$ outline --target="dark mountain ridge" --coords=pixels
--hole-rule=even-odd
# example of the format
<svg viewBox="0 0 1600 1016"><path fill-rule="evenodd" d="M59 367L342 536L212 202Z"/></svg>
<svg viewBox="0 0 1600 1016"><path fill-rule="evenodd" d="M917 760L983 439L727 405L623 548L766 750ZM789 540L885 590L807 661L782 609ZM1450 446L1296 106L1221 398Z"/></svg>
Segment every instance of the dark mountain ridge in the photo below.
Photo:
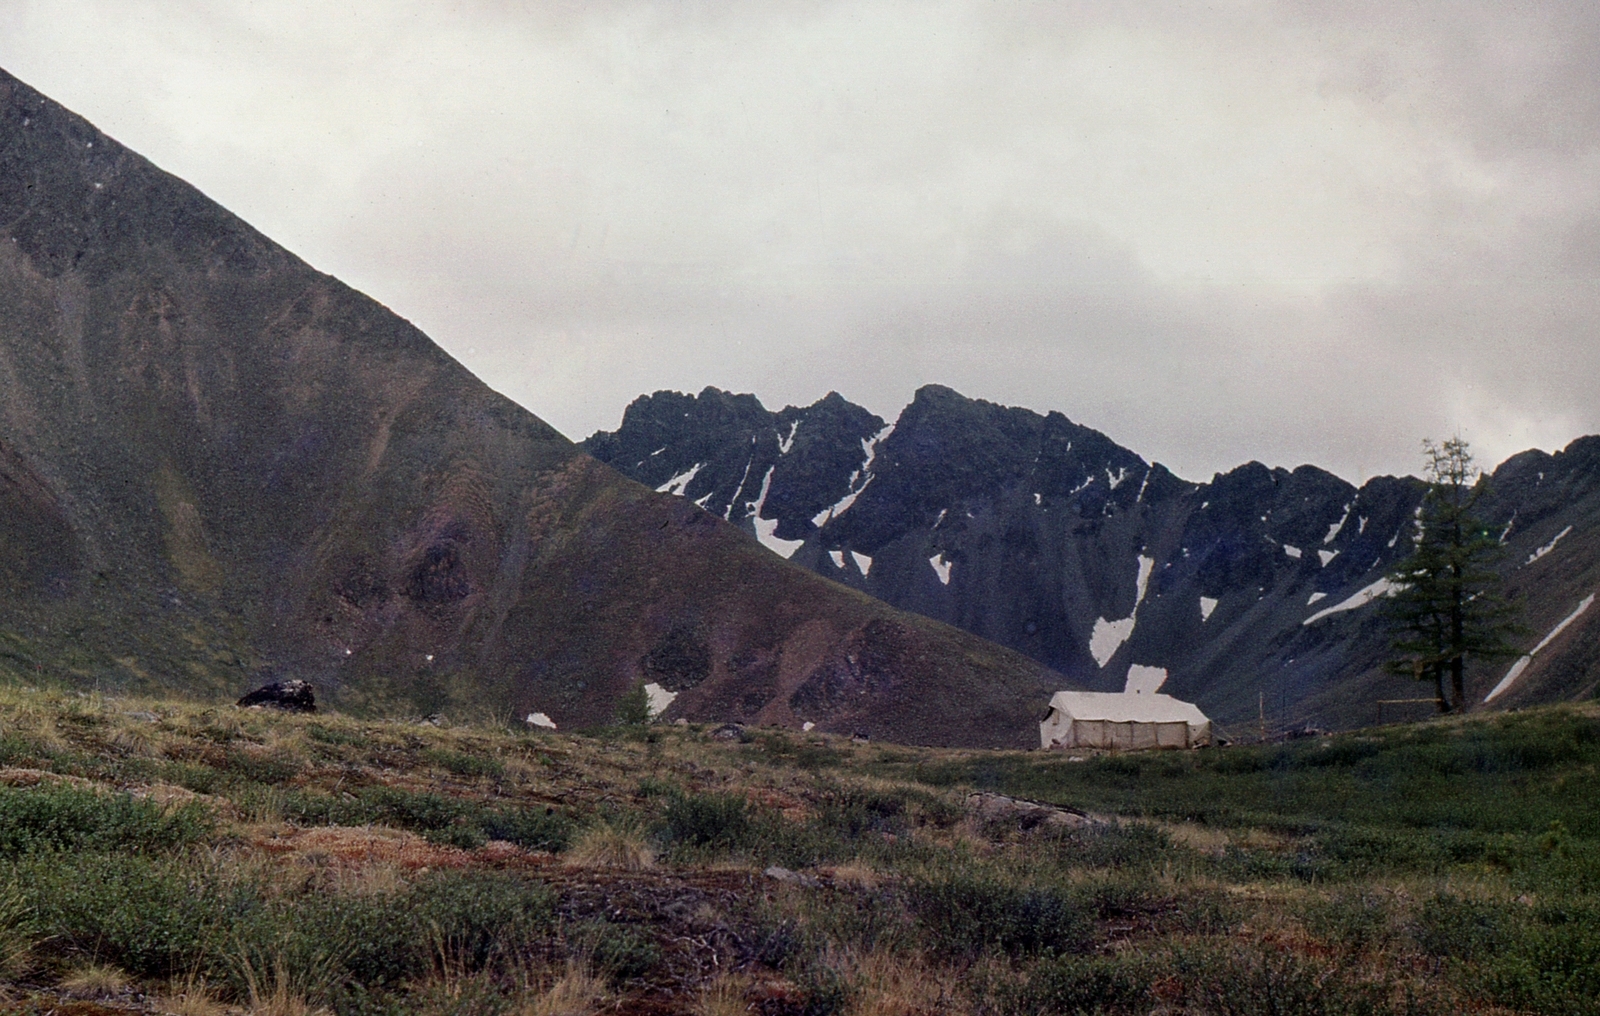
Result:
<svg viewBox="0 0 1600 1016"><path fill-rule="evenodd" d="M592 459L536 417L490 390L404 319L300 261L233 215L7 74L0 72L0 670L109 689L167 689L229 697L266 678L305 677L344 708L409 712L548 713L563 727L604 722L638 679L674 695L667 716L798 724L926 743L1025 745L1054 677L1031 659L795 569L722 520L631 481Z"/></svg>
<svg viewBox="0 0 1600 1016"><path fill-rule="evenodd" d="M1381 671L1389 639L1374 607L1384 573L1406 554L1424 484L1412 477L1376 477L1358 487L1312 465L1287 470L1250 462L1201 484L1188 481L1066 417L969 399L939 385L919 390L892 427L833 392L813 406L770 413L751 395L655 393L629 405L619 431L591 436L584 447L627 474L688 499L762 536L769 548L838 582L1017 649L1087 688L1120 689L1131 664L1165 667L1169 691L1226 720L1352 726L1380 716L1378 701L1421 697L1426 691ZM1505 529L1507 586L1525 601L1528 624L1544 635L1600 584L1600 438L1582 438L1555 456L1531 450L1494 470L1484 513ZM1496 702L1517 703L1593 695L1592 662L1600 658L1581 619L1533 658ZM1505 662L1478 667L1472 676L1480 700L1508 669ZM1388 716L1415 715L1428 707L1390 702ZM1541 555L1538 549L1568 525L1567 535Z"/></svg>

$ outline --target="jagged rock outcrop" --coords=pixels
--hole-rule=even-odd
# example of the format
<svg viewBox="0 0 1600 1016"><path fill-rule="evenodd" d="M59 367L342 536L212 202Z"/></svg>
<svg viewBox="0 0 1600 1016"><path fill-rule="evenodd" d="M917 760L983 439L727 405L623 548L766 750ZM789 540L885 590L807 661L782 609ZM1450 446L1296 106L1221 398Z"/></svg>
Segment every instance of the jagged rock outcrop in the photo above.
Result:
<svg viewBox="0 0 1600 1016"><path fill-rule="evenodd" d="M1017 649L1089 689L1119 690L1132 663L1168 668L1167 690L1223 720L1353 726L1377 718L1376 700L1415 697L1415 686L1381 671L1389 638L1373 606L1383 574L1406 554L1423 485L1413 477L1376 477L1357 487L1313 465L1287 470L1250 462L1204 483L1189 482L1067 417L971 400L938 385L920 389L891 427L833 393L814 406L769 413L752 397L708 389L696 397L663 392L634 401L617 432L596 434L584 444L594 455L762 535L768 548L839 582ZM1496 469L1483 511L1506 528L1508 590L1524 596L1530 626L1546 633L1600 586L1600 438L1584 438L1555 456L1529 451ZM1533 655L1507 703L1593 695L1600 644L1589 648L1581 616L1561 643ZM1479 667L1472 677L1481 699L1505 675L1505 663ZM1427 709L1390 706L1389 718Z"/></svg>

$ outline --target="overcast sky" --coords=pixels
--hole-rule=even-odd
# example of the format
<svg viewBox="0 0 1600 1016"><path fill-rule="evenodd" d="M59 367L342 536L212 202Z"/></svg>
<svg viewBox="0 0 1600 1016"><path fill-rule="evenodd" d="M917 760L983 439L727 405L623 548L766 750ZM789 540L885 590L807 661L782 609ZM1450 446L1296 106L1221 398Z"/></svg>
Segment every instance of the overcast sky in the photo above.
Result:
<svg viewBox="0 0 1600 1016"><path fill-rule="evenodd" d="M1313 461L1352 479L1418 469L1420 439L1460 432L1489 464L1530 445L1552 449L1600 424L1600 5L1485 3L869 3L607 3L0 0L0 64L204 191L304 258L415 322L486 381L576 439L616 424L631 398L656 389L753 391L772 409L837 391L891 419L920 384L940 382L975 397L1064 413L1195 480L1253 458L1278 466Z"/></svg>

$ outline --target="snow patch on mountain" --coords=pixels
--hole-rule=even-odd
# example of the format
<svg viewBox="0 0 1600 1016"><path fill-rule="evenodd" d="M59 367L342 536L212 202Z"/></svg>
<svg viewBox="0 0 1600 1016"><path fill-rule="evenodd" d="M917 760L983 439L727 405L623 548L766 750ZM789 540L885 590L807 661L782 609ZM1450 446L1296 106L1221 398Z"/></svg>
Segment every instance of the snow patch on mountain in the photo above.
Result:
<svg viewBox="0 0 1600 1016"><path fill-rule="evenodd" d="M1217 598L1202 596L1199 598L1200 608L1203 622L1209 619L1212 613L1216 608L1219 602Z"/></svg>
<svg viewBox="0 0 1600 1016"><path fill-rule="evenodd" d="M844 552L837 550L829 550L828 555L838 569L843 569L844 565Z"/></svg>
<svg viewBox="0 0 1600 1016"><path fill-rule="evenodd" d="M770 550L787 560L803 545L804 540L788 540L777 538L775 533L780 524L779 520L762 519L761 514L768 494L775 466L769 467L764 477L758 499L749 506L750 510L746 517L751 519L758 540Z"/></svg>
<svg viewBox="0 0 1600 1016"><path fill-rule="evenodd" d="M1338 556L1339 551L1331 551L1320 548L1317 552L1322 566L1326 567L1332 560Z"/></svg>
<svg viewBox="0 0 1600 1016"><path fill-rule="evenodd" d="M679 693L667 690L657 683L648 683L643 686L647 696L649 713L651 717L656 717L665 712Z"/></svg>
<svg viewBox="0 0 1600 1016"><path fill-rule="evenodd" d="M928 558L941 584L948 586L953 562L944 561L943 552Z"/></svg>
<svg viewBox="0 0 1600 1016"><path fill-rule="evenodd" d="M854 561L861 575L864 577L868 575L872 566L872 557L865 555L851 550L850 555Z"/></svg>
<svg viewBox="0 0 1600 1016"><path fill-rule="evenodd" d="M1342 529L1349 518L1352 505L1348 502L1343 509L1343 514L1339 521L1330 525L1328 532L1323 541L1324 544L1331 543L1337 535Z"/></svg>
<svg viewBox="0 0 1600 1016"><path fill-rule="evenodd" d="M1136 582L1136 600L1135 609L1144 600L1147 590L1150 576L1155 564L1154 559L1141 554L1138 558L1138 568Z"/></svg>
<svg viewBox="0 0 1600 1016"><path fill-rule="evenodd" d="M792 447L795 435L797 431L801 421L795 421L791 424L791 428L787 437L779 436L779 447L780 455L787 455Z"/></svg>
<svg viewBox="0 0 1600 1016"><path fill-rule="evenodd" d="M1569 525L1562 530L1548 543L1536 549L1523 564L1531 564L1550 553L1562 539L1572 531L1573 526Z"/></svg>
<svg viewBox="0 0 1600 1016"><path fill-rule="evenodd" d="M1287 556L1294 559L1299 559L1303 556L1300 548L1292 545L1284 544L1283 549Z"/></svg>
<svg viewBox="0 0 1600 1016"><path fill-rule="evenodd" d="M1305 619L1302 624L1306 626L1333 614L1360 608L1381 597L1387 596L1400 589L1401 585L1393 582L1386 577L1382 577L1358 591L1350 597L1333 606L1324 609Z"/></svg>
<svg viewBox="0 0 1600 1016"><path fill-rule="evenodd" d="M656 488L657 493L666 493L678 496L683 496L688 485L707 463L697 463L685 471L674 476L663 484Z"/></svg>
<svg viewBox="0 0 1600 1016"><path fill-rule="evenodd" d="M1097 619L1090 637L1090 651L1099 666L1104 667L1122 644L1131 636L1135 623L1135 618L1132 616L1118 621L1109 621L1102 617Z"/></svg>
<svg viewBox="0 0 1600 1016"><path fill-rule="evenodd" d="M1592 606L1596 595L1590 594L1581 601L1576 608L1552 629L1533 649L1513 663L1503 678L1485 697L1484 702L1490 701L1509 689L1538 653L1546 647L1572 623Z"/></svg>

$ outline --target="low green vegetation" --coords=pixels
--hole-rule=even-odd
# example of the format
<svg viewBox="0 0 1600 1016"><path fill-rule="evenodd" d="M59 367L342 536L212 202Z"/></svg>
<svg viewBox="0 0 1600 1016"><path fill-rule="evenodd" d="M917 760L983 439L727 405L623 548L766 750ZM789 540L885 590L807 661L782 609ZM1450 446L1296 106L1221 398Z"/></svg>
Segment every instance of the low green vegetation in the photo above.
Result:
<svg viewBox="0 0 1600 1016"><path fill-rule="evenodd" d="M998 1014L1289 1014L1600 1013L1600 712L1573 707L1388 728L1277 745L1126 755L969 752L853 744L840 738L761 731L727 741L698 729L630 724L584 736L316 717L0 688L0 974L6 1003L26 1012L97 994L98 1012L569 1013ZM969 794L995 793L1074 808L1050 819L973 807Z"/></svg>

